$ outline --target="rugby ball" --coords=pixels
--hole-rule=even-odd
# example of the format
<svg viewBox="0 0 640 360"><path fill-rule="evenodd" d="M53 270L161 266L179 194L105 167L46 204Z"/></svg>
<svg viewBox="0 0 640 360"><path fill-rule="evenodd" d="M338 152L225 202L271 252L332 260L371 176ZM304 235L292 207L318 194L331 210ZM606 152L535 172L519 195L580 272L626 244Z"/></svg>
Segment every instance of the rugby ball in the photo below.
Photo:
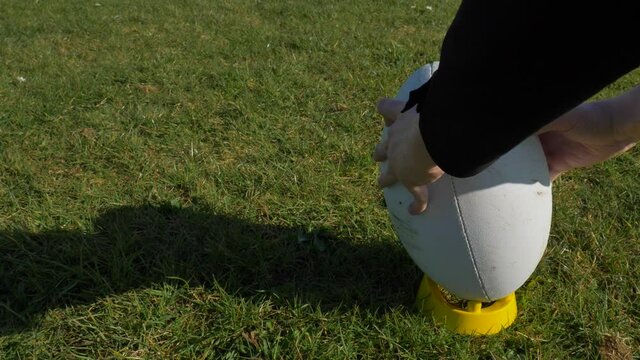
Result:
<svg viewBox="0 0 640 360"><path fill-rule="evenodd" d="M457 178L445 175L429 186L429 201L427 210L419 216L409 215L408 206L413 200L412 195L399 183L383 190L386 203L395 232L410 256L423 272L447 291L462 299L488 302L502 298L518 289L534 271L545 250L550 230L552 209L551 183L545 157L537 136L531 136L479 174L468 178ZM413 73L398 91L396 99L408 101L409 92L425 83L437 68L438 62L421 67ZM386 170L386 163L381 163L381 171Z"/></svg>

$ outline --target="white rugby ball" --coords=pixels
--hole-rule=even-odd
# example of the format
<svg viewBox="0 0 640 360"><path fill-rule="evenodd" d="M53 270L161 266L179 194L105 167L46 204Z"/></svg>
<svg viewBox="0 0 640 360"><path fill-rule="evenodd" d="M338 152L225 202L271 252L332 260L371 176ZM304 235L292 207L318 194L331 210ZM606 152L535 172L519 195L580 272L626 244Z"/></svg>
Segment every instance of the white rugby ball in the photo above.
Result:
<svg viewBox="0 0 640 360"><path fill-rule="evenodd" d="M446 290L460 298L468 300L489 301L501 298L518 289L529 277L535 269L545 250L550 230L552 209L552 193L547 163L537 136L532 136L503 156L482 172L470 178L457 178L445 175L429 186L429 201L427 210L421 215L413 216L408 213L408 206L413 200L412 195L400 184L385 188L384 195L395 232L409 254L422 271ZM408 101L409 92L425 83L438 66L437 62L422 67L412 74L399 90L396 99ZM386 170L386 163L381 163L381 171Z"/></svg>

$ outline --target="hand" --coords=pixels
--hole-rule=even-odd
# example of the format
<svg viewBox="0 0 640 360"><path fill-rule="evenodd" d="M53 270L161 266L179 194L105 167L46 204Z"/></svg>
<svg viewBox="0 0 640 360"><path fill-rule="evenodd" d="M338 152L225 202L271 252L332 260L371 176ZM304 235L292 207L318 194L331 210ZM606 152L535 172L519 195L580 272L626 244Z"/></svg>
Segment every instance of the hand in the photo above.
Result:
<svg viewBox="0 0 640 360"><path fill-rule="evenodd" d="M540 130L538 134L546 156L552 180L568 170L587 166L602 162L628 150L640 139L640 86L620 96L603 101L583 104L560 117Z"/></svg>
<svg viewBox="0 0 640 360"><path fill-rule="evenodd" d="M388 166L386 172L382 173L378 179L378 186L387 187L399 182L403 184L415 198L409 207L409 212L413 215L418 215L426 210L428 201L428 192L427 185L441 177L444 173L432 160L425 147L419 128L419 116L414 107L404 113L400 113L406 103L402 101L387 99L383 99L378 102L377 110L384 118L385 124L388 128L388 136L386 140L376 146L373 157L376 162L387 161Z"/></svg>

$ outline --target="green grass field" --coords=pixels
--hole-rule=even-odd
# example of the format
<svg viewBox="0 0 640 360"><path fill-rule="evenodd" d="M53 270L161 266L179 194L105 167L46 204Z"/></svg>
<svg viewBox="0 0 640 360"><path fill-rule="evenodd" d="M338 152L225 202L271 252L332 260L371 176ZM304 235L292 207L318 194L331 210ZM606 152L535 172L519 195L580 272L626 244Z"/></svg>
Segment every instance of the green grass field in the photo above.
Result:
<svg viewBox="0 0 640 360"><path fill-rule="evenodd" d="M440 44L457 7L458 1L312 1L98 0L32 1L0 0L0 359L166 359L170 358L251 359L397 359L584 358L629 359L640 356L640 150L635 150L604 165L566 175L554 184L554 223L547 252L532 278L517 293L520 310L516 325L493 337L468 337L451 334L414 309L413 301L421 275L396 239L376 185L377 167L369 157L383 127L373 107L378 97L391 95L414 68L438 58ZM609 97L640 82L638 70L605 89L597 98ZM540 54L541 60L553 59L553 54Z"/></svg>

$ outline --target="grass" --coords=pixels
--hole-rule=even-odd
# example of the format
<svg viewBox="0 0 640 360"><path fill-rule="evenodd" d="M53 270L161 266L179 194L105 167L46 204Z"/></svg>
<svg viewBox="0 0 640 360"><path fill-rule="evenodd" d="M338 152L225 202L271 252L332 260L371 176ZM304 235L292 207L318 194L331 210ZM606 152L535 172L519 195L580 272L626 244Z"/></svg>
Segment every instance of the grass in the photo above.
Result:
<svg viewBox="0 0 640 360"><path fill-rule="evenodd" d="M640 347L640 210L640 152L635 150L601 166L563 176L554 186L554 224L546 256L530 280L518 292L520 311L516 325L494 337L469 338L452 334L415 311L413 301L420 274L395 238L375 182L377 170L369 156L383 126L373 110L376 98L392 93L415 67L438 58L439 45L459 3L455 1L220 1L116 0L0 1L0 358L266 358L378 358L632 358ZM637 70L597 95L601 99L640 82Z"/></svg>

